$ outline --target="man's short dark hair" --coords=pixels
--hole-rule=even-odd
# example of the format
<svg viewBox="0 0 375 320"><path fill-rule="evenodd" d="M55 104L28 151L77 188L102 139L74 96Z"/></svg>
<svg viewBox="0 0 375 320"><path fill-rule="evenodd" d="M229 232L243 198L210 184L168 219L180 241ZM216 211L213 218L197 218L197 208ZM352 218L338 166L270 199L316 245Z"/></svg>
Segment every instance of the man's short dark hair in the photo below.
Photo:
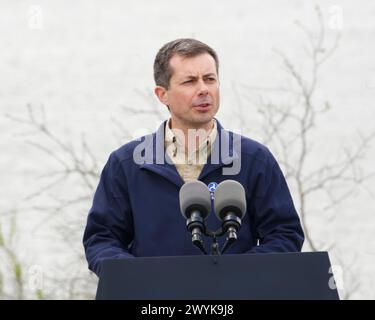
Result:
<svg viewBox="0 0 375 320"><path fill-rule="evenodd" d="M156 56L154 63L154 78L156 85L161 86L167 89L169 88L169 83L173 73L169 63L171 58L176 54L183 57L194 57L201 54L207 53L211 55L214 59L216 64L216 70L218 74L219 64L218 57L216 53L212 48L205 44L197 40L189 38L181 38L167 43L159 50Z"/></svg>

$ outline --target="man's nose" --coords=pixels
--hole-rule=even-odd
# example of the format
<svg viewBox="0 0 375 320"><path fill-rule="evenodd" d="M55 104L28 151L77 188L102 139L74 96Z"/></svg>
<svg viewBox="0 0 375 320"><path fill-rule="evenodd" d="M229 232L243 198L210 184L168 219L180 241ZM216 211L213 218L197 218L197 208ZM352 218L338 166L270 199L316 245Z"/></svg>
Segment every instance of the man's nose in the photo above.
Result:
<svg viewBox="0 0 375 320"><path fill-rule="evenodd" d="M200 79L198 82L198 95L206 95L208 92L208 87L204 80Z"/></svg>

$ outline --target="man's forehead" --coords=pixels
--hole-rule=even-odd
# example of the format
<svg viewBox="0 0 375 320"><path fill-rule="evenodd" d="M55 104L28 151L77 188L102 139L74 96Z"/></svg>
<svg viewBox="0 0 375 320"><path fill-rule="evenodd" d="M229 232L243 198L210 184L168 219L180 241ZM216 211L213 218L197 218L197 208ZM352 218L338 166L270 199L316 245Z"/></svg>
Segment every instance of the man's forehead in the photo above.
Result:
<svg viewBox="0 0 375 320"><path fill-rule="evenodd" d="M192 57L185 57L177 55L173 56L170 62L174 74L180 76L195 76L199 73L208 74L216 74L216 64L214 58L210 55L205 53Z"/></svg>

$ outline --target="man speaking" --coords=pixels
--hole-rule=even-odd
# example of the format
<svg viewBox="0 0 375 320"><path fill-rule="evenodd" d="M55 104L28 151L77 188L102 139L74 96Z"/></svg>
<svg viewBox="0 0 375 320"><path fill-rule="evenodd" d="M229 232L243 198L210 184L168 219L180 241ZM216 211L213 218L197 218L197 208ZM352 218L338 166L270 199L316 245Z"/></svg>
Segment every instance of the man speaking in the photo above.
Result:
<svg viewBox="0 0 375 320"><path fill-rule="evenodd" d="M83 242L89 268L99 276L102 260L154 256L174 256L203 254L200 249L192 245L191 235L186 230L186 221L180 213L179 191L186 182L201 181L212 193L224 180L235 180L233 185L242 185L246 211L236 236L236 240L225 253L300 252L304 239L304 234L285 179L276 160L266 147L250 139L225 130L215 116L220 104L219 62L216 52L205 44L194 39L178 39L164 45L157 54L154 63L155 93L158 98L170 111L170 118L162 123L156 132L125 144L111 154L103 170L88 216ZM215 230L221 228L221 222L215 214L208 214L205 221L208 229ZM229 193L232 187L228 183Z"/></svg>

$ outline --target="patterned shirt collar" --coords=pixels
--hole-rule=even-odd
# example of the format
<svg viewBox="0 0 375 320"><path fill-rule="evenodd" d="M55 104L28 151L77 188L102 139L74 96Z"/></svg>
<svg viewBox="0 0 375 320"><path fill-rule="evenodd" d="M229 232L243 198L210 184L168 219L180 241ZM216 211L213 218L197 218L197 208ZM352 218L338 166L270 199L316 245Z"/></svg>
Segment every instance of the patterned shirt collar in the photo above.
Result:
<svg viewBox="0 0 375 320"><path fill-rule="evenodd" d="M171 118L166 122L165 133L165 140L166 146L168 150L172 150L172 158L176 158L178 154L186 157L185 152L184 143L183 137L175 134L171 128L170 123L171 125ZM214 142L217 135L217 124L215 119L213 119L213 126L210 131L206 138L200 144L198 149L191 152L191 154L199 154L198 160L199 159L207 158L208 154L210 154L211 148ZM169 147L172 145L173 143L173 147ZM191 156L189 154L188 158Z"/></svg>

